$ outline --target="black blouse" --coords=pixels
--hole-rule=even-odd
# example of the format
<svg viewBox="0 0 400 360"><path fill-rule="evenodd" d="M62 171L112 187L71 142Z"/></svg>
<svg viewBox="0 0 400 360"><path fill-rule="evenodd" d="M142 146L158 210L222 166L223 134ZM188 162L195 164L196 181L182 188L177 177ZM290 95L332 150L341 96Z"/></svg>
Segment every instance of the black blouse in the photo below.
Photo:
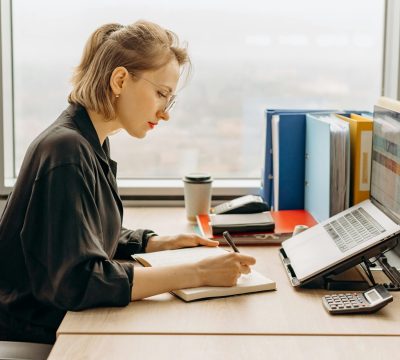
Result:
<svg viewBox="0 0 400 360"><path fill-rule="evenodd" d="M16 183L0 221L0 317L21 323L45 328L55 331L67 311L102 306L124 306L130 302L133 279L133 264L113 261L114 257L127 258L133 253L144 252L148 230L133 231L122 228L123 209L116 182L116 163L110 159L108 139L101 145L94 127L85 109L78 105L70 105L57 120L33 141L27 151Z"/></svg>

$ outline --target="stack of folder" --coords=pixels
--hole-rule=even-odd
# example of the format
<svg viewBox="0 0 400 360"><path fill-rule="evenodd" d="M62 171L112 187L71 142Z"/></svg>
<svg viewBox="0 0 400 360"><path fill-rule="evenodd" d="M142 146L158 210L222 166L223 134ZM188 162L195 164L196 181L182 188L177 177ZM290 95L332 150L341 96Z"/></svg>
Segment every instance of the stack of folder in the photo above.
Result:
<svg viewBox="0 0 400 360"><path fill-rule="evenodd" d="M319 221L326 219L340 211L369 197L371 152L372 152L372 114L364 111L300 110L283 110L271 109L266 111L266 132L261 194L265 201L270 205L273 210L283 210L306 209Z"/></svg>
<svg viewBox="0 0 400 360"><path fill-rule="evenodd" d="M307 114L306 121L307 126L306 137L305 164L305 208L309 210L318 221L322 221L348 208L349 204L350 157L349 128L348 123L329 113L320 113L316 114Z"/></svg>

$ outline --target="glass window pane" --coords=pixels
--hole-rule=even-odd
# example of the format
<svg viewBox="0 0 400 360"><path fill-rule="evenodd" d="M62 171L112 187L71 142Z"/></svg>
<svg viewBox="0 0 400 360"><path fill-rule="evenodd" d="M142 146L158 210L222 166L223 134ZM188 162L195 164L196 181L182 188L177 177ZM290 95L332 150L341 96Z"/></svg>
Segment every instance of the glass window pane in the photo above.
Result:
<svg viewBox="0 0 400 360"><path fill-rule="evenodd" d="M112 155L119 164L119 178L177 178L190 171L207 171L217 178L256 178L260 176L264 119L263 112L265 108L345 108L370 110L381 91L383 47L384 0L295 1L251 0L245 2L234 0L192 2L180 0L164 0L141 1L120 0L84 1L71 0L63 2L46 0L27 1L15 0L13 4L13 57L16 173L29 143L38 133L54 120L67 105L67 96L70 90L69 80L74 66L78 64L85 41L94 29L107 22L131 23L138 19L147 19L175 31L181 39L188 42L194 68L192 79L179 93L179 100L168 122L162 122L142 140L134 139L122 132L112 136Z"/></svg>

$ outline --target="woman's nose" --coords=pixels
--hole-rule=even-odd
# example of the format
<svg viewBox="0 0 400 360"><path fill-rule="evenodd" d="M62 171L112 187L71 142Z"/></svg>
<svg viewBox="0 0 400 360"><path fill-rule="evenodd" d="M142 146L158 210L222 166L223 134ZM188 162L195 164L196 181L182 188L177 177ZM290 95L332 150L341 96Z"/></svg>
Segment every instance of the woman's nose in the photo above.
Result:
<svg viewBox="0 0 400 360"><path fill-rule="evenodd" d="M170 117L168 112L162 111L158 111L157 114L156 113L158 119L161 119L165 121L168 121Z"/></svg>

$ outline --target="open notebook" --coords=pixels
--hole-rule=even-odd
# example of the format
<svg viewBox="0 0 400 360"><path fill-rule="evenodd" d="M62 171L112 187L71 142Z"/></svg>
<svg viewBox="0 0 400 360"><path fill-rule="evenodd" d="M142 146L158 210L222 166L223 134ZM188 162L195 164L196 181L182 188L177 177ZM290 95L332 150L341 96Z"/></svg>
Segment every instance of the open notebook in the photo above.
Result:
<svg viewBox="0 0 400 360"><path fill-rule="evenodd" d="M228 287L205 287L182 289L171 292L185 301L197 300L205 298L220 297L271 290L276 290L276 283L252 269L251 273L247 275L242 275L238 280L236 286ZM175 250L170 250L151 253L144 253L132 255L132 257L144 266L161 266L176 265L186 263L191 263L199 261L207 257L225 254L227 250L217 247L202 247L187 248Z"/></svg>

